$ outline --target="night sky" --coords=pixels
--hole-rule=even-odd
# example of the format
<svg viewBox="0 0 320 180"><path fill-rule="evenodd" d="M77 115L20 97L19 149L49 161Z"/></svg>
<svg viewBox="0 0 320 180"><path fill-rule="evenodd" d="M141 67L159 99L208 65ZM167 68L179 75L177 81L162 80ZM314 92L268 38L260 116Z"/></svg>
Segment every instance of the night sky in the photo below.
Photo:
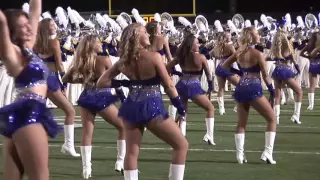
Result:
<svg viewBox="0 0 320 180"><path fill-rule="evenodd" d="M130 13L133 7L137 8L141 14L152 14L156 12L162 13L166 11L172 14L175 13L192 13L192 0L112 0L112 8L115 13L124 11ZM237 12L243 13L250 12L265 12L263 13L272 12L310 12L311 9L316 12L320 12L320 0L308 0L298 1L301 3L296 3L292 0L265 0L267 1L259 0L237 0ZM43 11L53 10L58 6L65 8L69 6L74 9L80 12L97 11L108 11L108 0L60 0L43 0ZM207 14L218 11L225 12L229 12L229 0L197 0L197 12L206 13ZM1 9L12 8L21 8L21 5L27 1L19 0L1 0Z"/></svg>

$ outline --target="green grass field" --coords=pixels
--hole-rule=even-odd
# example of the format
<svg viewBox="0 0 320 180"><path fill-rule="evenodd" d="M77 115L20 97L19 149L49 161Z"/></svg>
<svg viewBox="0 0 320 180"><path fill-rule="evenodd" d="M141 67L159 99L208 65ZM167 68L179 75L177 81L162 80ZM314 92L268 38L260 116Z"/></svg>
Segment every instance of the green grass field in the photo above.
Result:
<svg viewBox="0 0 320 180"><path fill-rule="evenodd" d="M235 156L234 133L237 117L233 109L235 101L229 99L229 101L225 102L226 111L226 115L222 116L218 115L217 102L213 102L216 108L215 125L215 138L216 146L212 146L208 145L202 141L205 131L205 121L204 123L205 112L194 104L190 103L187 131L187 138L190 145L186 163L185 180L236 180L240 179L251 180L320 180L320 107L319 92L316 97L315 107L313 111L306 111L308 104L307 95L305 92L301 112L301 125L293 124L290 120L293 110L293 104L290 104L281 106L281 116L276 138L274 153L274 158L277 162L276 166L264 163L259 159L264 146L264 142L265 120L253 110L251 110L246 136L246 142L245 147L248 160L248 164L241 165L237 163ZM97 116L93 142L92 162L93 164L92 180L123 180L122 175L113 170L116 157L116 131L113 127L106 123L99 117ZM140 180L167 180L171 155L171 151L169 146L158 139L148 131L144 135L139 161ZM50 141L50 180L77 180L82 179L82 167L81 158L73 158L59 152L63 141L63 133L57 138ZM80 153L81 128L75 130L76 151ZM63 122L63 113L59 110L54 110L58 122ZM77 108L77 123L80 124L79 112ZM0 167L2 173L2 163Z"/></svg>

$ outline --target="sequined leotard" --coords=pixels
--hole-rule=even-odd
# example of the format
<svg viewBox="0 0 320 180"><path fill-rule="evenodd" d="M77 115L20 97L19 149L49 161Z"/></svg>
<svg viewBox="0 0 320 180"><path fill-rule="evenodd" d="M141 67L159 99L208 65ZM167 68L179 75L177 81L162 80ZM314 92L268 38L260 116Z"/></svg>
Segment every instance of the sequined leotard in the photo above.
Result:
<svg viewBox="0 0 320 180"><path fill-rule="evenodd" d="M263 96L263 91L260 78L256 77L251 77L247 76L249 72L250 73L255 73L260 74L260 69L259 65L254 66L249 68L244 68L240 67L241 71L243 72L243 76L241 78L239 82L236 86L235 92L234 92L233 96L236 101L240 103L249 102L253 100L262 96Z"/></svg>
<svg viewBox="0 0 320 180"><path fill-rule="evenodd" d="M176 88L178 92L179 95L184 99L193 99L198 96L201 95L205 94L205 92L202 88L201 85L200 78L203 72L203 70L197 71L188 71L182 70L183 75L180 79L178 83L176 84Z"/></svg>
<svg viewBox="0 0 320 180"><path fill-rule="evenodd" d="M126 100L121 106L119 110L119 117L120 117L130 124L138 126L145 125L152 120L164 120L168 118L168 115L164 107L162 96L160 89L160 82L161 80L159 76L154 77L149 79L143 80L130 80L130 85L129 87L130 91L128 96Z"/></svg>
<svg viewBox="0 0 320 180"><path fill-rule="evenodd" d="M27 90L30 88L45 84L47 84L47 80L49 72L48 68L38 56L32 53L29 58L31 59L28 64L20 74L19 76L15 78L15 86L17 91L17 95L15 101L11 104L4 107L0 109L0 133L6 137L10 137L19 129L25 126L36 123L41 123L47 132L49 136L54 137L63 129L53 120L53 115L50 110L46 108L46 98Z"/></svg>

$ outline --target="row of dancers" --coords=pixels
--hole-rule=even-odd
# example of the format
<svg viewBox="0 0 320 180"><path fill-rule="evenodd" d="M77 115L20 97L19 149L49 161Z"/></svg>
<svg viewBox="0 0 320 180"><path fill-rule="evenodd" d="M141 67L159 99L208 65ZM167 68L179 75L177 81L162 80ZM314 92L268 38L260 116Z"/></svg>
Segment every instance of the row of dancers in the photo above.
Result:
<svg viewBox="0 0 320 180"><path fill-rule="evenodd" d="M48 153L48 142L47 135L54 137L63 129L53 120L53 114L46 107L46 98L50 99L66 113L65 129L65 142L61 150L73 156L81 156L74 149L74 123L75 109L63 94L67 83L81 84L85 87L78 100L82 123L81 155L83 168L83 178L88 179L92 173L92 165L91 161L94 120L96 113L118 129L117 144L118 152L114 170L123 171L125 180L138 180L138 155L142 137L145 127L173 148L169 174L169 180L182 180L184 176L185 162L187 155L188 143L185 137L188 103L190 99L206 111L206 132L203 140L214 146L214 107L209 97L214 87L206 56L200 54L199 41L193 34L186 35L173 57L167 55L168 63L164 63L163 51L168 52L168 42L161 34L160 23L152 22L146 26L136 23L131 24L123 30L119 44L119 61L112 64L108 57L99 55L103 50L99 36L92 34L84 36L77 46L70 68L64 72L61 57L61 51L58 39L50 38L54 31L54 21L45 18L38 24L41 8L41 0L31 0L29 15L19 10L0 11L0 55L9 75L13 77L17 94L14 102L0 109L0 131L4 138L4 179L21 179L25 172L30 179L49 180ZM295 79L300 70L296 63L294 53L285 30L281 29L274 36L271 46L271 56L269 60L275 61L275 68L272 74L275 89L268 74L266 59L258 49L260 38L258 32L252 27L244 28L239 39L239 47L236 49L226 42L227 33L221 34L223 41L213 51L215 57L220 59L216 72L219 84L223 84L227 78L235 87L233 98L237 101L238 124L235 132L236 158L240 164L247 162L244 149L245 131L250 107L252 107L266 119L265 148L260 159L271 164L276 164L272 157L276 131L277 122L280 112L279 107L281 90L286 84L297 93L294 113L291 119L299 125L302 91ZM300 53L310 59L310 72L315 78L319 68L318 60L320 33L314 33L306 47ZM166 111L164 107L160 85L162 85L172 104L177 110L178 116L175 123ZM205 71L208 90L203 90L199 79ZM269 100L264 97L261 76L270 94ZM172 73L180 76L176 84L172 80ZM122 87L130 87L129 95L125 96ZM119 99L122 103L118 111L114 103ZM116 79L120 73L124 74L128 79ZM176 64L181 67L181 73L175 69ZM221 106L221 92L217 102ZM297 73L292 70L292 63L296 69ZM239 69L232 67L235 62ZM63 84L58 80L61 76Z"/></svg>

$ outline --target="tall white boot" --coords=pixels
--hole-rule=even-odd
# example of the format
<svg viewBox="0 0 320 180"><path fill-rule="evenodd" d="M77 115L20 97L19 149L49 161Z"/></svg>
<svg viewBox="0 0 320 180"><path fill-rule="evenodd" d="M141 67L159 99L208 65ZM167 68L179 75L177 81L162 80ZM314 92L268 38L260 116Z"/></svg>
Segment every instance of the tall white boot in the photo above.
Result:
<svg viewBox="0 0 320 180"><path fill-rule="evenodd" d="M219 106L219 111L220 115L221 115L225 114L224 99L224 97L217 97L217 101Z"/></svg>
<svg viewBox="0 0 320 180"><path fill-rule="evenodd" d="M137 169L135 170L124 170L124 180L138 180L138 170Z"/></svg>
<svg viewBox="0 0 320 180"><path fill-rule="evenodd" d="M301 124L300 119L301 102L296 102L295 104L294 113L292 117L291 118L292 121L297 124Z"/></svg>
<svg viewBox="0 0 320 180"><path fill-rule="evenodd" d="M279 104L284 105L286 102L286 98L285 94L283 90L281 90L281 103Z"/></svg>
<svg viewBox="0 0 320 180"><path fill-rule="evenodd" d="M168 112L169 116L173 118L174 121L176 118L176 116L177 108L170 104L168 108Z"/></svg>
<svg viewBox="0 0 320 180"><path fill-rule="evenodd" d="M274 107L274 111L276 116L277 122L277 124L279 124L280 114L280 105L275 105Z"/></svg>
<svg viewBox="0 0 320 180"><path fill-rule="evenodd" d="M187 122L186 124L186 119L181 121L180 120L179 127L180 125L180 129L181 131L183 136L186 136L186 128Z"/></svg>
<svg viewBox="0 0 320 180"><path fill-rule="evenodd" d="M75 151L74 144L74 124L72 125L64 125L64 133L65 141L63 145L62 144L61 152L63 153L67 153L74 157L80 157L80 154Z"/></svg>
<svg viewBox="0 0 320 180"><path fill-rule="evenodd" d="M314 93L308 93L308 95L309 105L307 109L309 110L313 110L314 106Z"/></svg>
<svg viewBox="0 0 320 180"><path fill-rule="evenodd" d="M287 88L288 97L287 102L288 103L294 103L295 102L294 98L293 91L291 88Z"/></svg>
<svg viewBox="0 0 320 180"><path fill-rule="evenodd" d="M214 141L214 118L205 118L206 126L207 131L203 139L205 142L209 142L207 143L211 145L216 145Z"/></svg>
<svg viewBox="0 0 320 180"><path fill-rule="evenodd" d="M82 162L83 170L83 178L85 179L89 179L90 176L91 178L92 169L91 156L92 150L92 146L82 146L80 147L81 149Z"/></svg>
<svg viewBox="0 0 320 180"><path fill-rule="evenodd" d="M124 160L126 152L126 141L124 140L117 140L117 160L115 164L115 171L120 172L122 172L124 168Z"/></svg>
<svg viewBox="0 0 320 180"><path fill-rule="evenodd" d="M261 156L261 160L262 160L269 163L270 164L276 164L276 161L273 160L273 152L274 144L276 133L277 132L265 132L265 148Z"/></svg>
<svg viewBox="0 0 320 180"><path fill-rule="evenodd" d="M183 180L184 178L185 165L171 164L170 165L169 176L169 180Z"/></svg>
<svg viewBox="0 0 320 180"><path fill-rule="evenodd" d="M247 160L244 153L244 148L245 138L245 134L243 133L238 133L240 134L235 134L235 138L236 152L236 157L239 164L247 163Z"/></svg>

